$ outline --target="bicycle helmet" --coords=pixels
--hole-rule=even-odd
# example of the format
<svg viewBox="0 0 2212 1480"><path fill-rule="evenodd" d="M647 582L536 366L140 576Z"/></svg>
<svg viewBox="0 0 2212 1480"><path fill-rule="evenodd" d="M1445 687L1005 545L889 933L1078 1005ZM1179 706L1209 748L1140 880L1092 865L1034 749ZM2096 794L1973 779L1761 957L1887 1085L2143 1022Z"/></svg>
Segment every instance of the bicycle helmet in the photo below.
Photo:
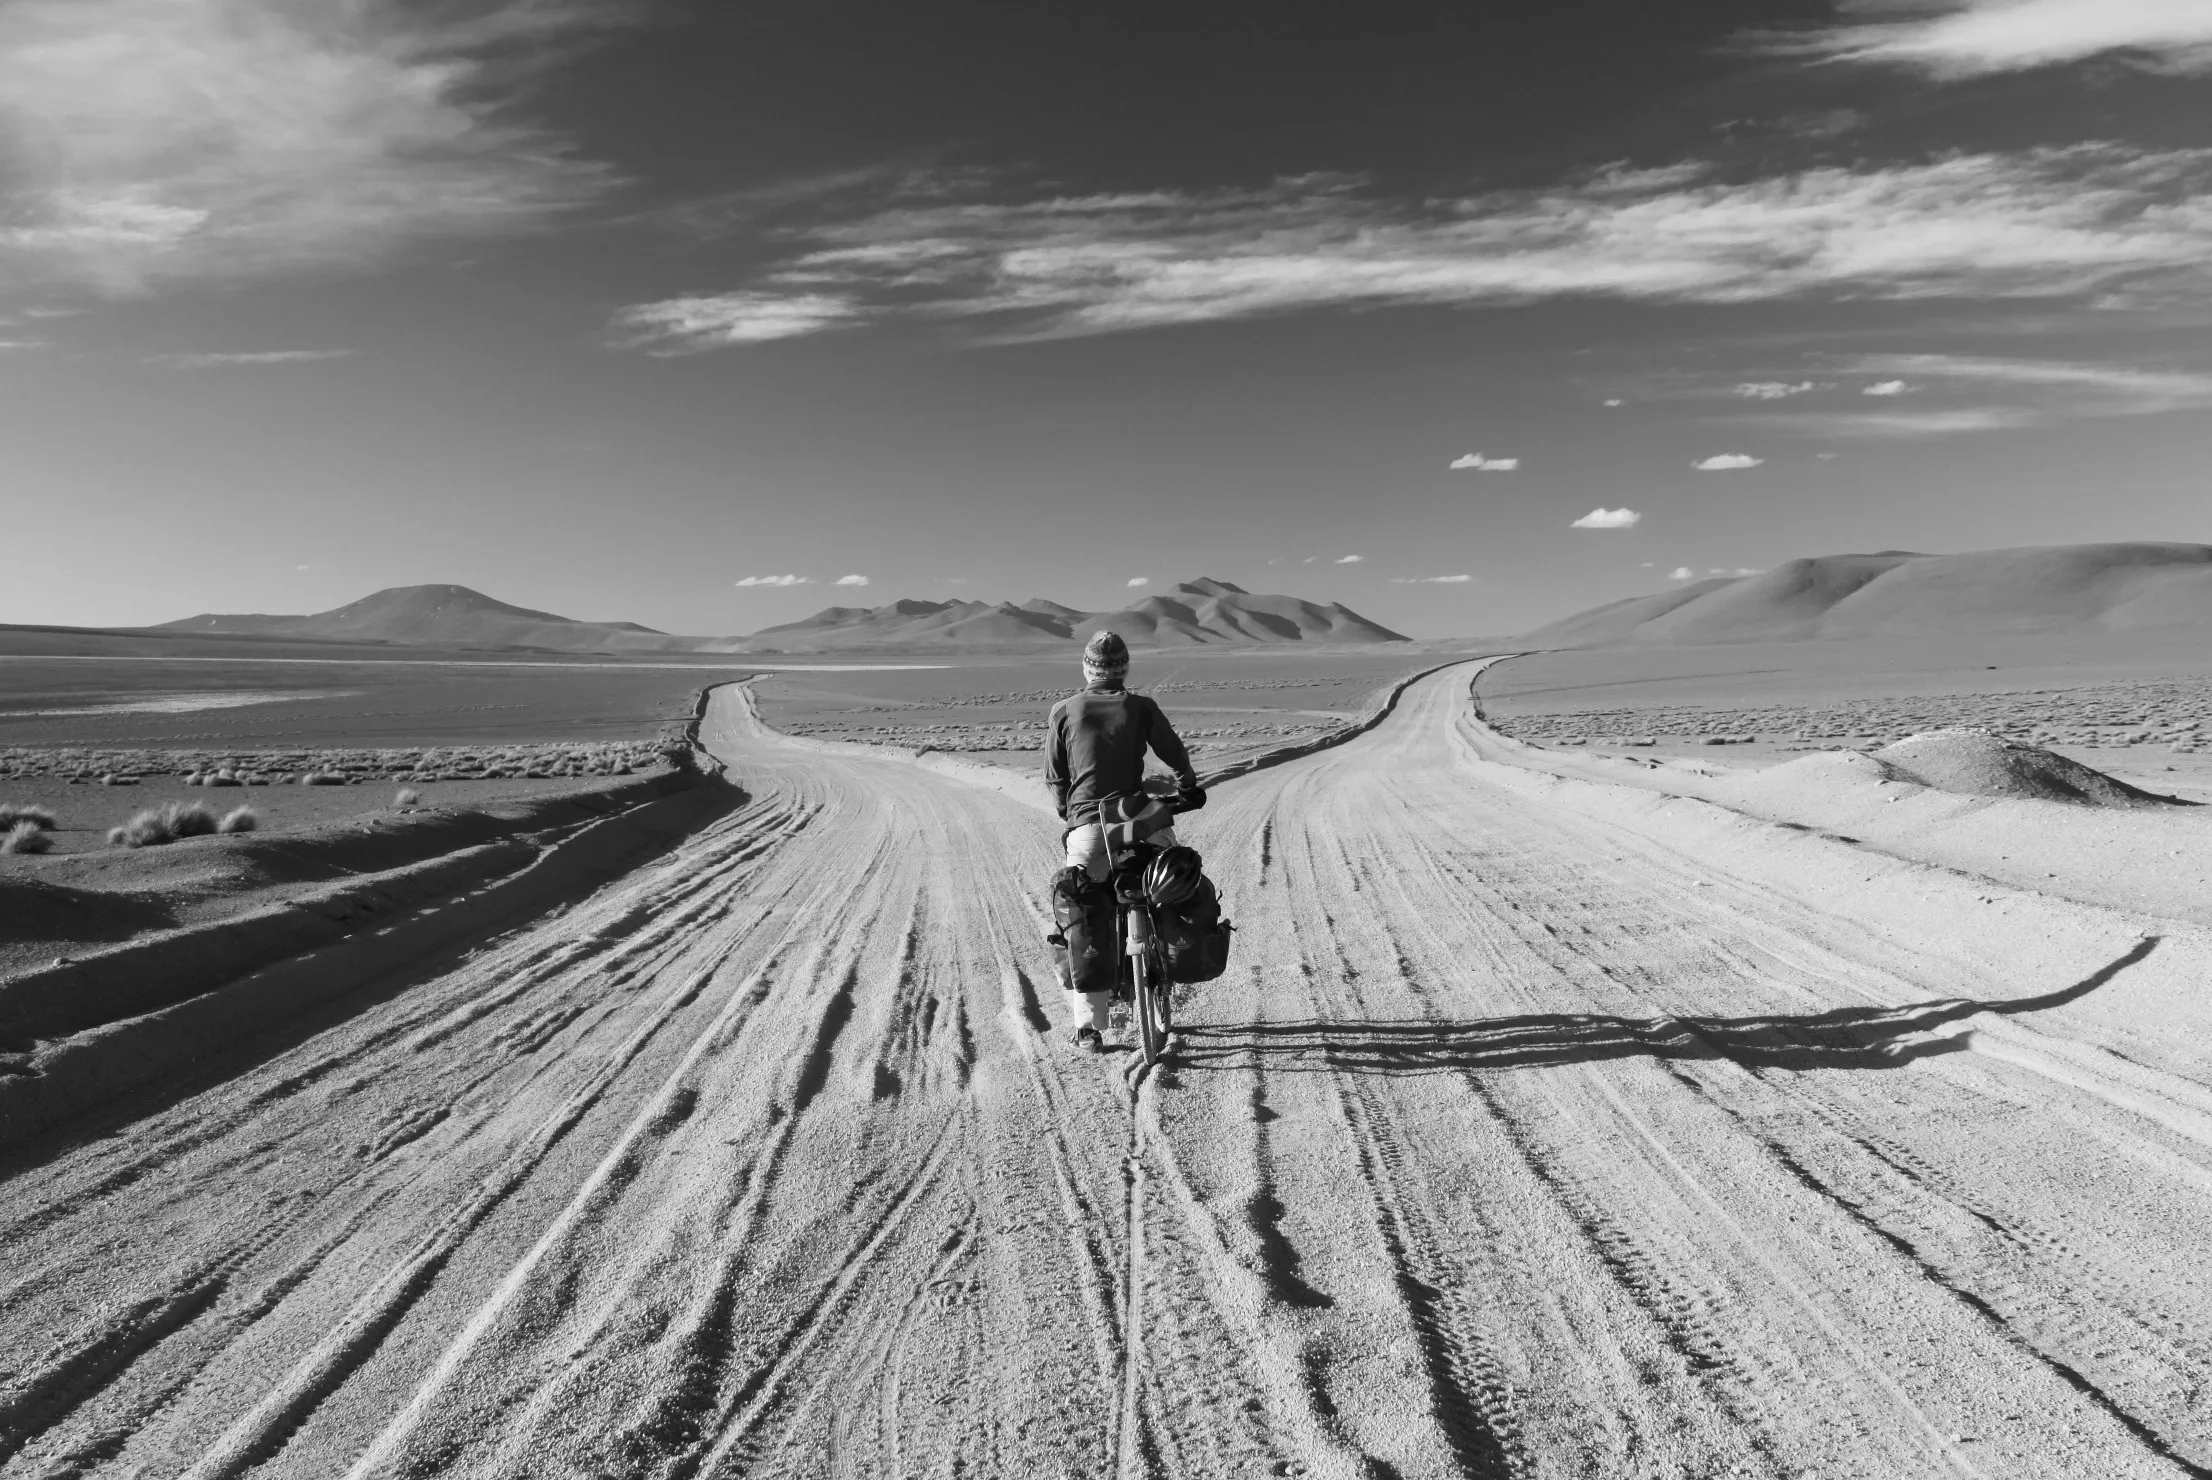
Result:
<svg viewBox="0 0 2212 1480"><path fill-rule="evenodd" d="M1154 906L1170 907L1186 902L1196 894L1203 880L1200 855L1193 849L1185 846L1175 846L1162 851L1147 867L1144 882L1146 895Z"/></svg>

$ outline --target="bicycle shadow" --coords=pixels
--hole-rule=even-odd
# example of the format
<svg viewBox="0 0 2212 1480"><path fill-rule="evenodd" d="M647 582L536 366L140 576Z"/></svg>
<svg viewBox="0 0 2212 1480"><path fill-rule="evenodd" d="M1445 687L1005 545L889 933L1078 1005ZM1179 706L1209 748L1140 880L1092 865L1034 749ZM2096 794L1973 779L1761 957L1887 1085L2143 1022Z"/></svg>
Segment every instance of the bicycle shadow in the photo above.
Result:
<svg viewBox="0 0 2212 1480"><path fill-rule="evenodd" d="M1848 1007L1802 1015L1628 1017L1600 1014L1531 1014L1461 1022L1304 1019L1231 1025L1178 1025L1177 1068L1185 1073L1265 1066L1270 1073L1345 1071L1397 1075L1568 1065L1642 1056L1675 1060L1732 1060L1750 1067L1785 1069L1889 1069L1965 1048L1964 1035L1931 1036L1937 1029L1984 1012L2010 1016L2053 1009L2081 999L2148 957L2163 938L2151 936L2078 982L2044 994L2016 999L1947 999L1896 1007Z"/></svg>

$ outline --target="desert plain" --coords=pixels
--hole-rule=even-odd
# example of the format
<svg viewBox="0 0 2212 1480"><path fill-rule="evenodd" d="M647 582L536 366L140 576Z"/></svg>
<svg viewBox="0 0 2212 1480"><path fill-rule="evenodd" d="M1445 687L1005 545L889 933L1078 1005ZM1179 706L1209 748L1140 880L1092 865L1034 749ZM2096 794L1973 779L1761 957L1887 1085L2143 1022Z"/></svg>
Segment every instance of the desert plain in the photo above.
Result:
<svg viewBox="0 0 2212 1480"><path fill-rule="evenodd" d="M2212 663L2198 644L2084 637L1530 650L1504 643L1139 650L1133 672L1190 737L1212 799L1184 821L1239 930L1228 975L1179 990L1170 1058L1075 1054L1045 935L1060 830L1032 777L1045 709L1074 683L1071 652L562 660L346 652L296 664L31 653L0 661L0 802L41 801L82 834L50 853L0 857L0 1152L0 1476L1324 1475L1329 1476L2162 1476L2212 1472L2212 1303L2203 1232L2212 1216L2212 822ZM2062 756L2149 796L2126 807L1951 789L1898 741L1962 726ZM98 830L142 801L202 798L207 766L270 780L218 791L268 810L262 831L116 850ZM296 950L193 976L214 927L305 920ZM132 928L72 941L65 916L135 901ZM480 873L421 883L461 848L492 850Z"/></svg>

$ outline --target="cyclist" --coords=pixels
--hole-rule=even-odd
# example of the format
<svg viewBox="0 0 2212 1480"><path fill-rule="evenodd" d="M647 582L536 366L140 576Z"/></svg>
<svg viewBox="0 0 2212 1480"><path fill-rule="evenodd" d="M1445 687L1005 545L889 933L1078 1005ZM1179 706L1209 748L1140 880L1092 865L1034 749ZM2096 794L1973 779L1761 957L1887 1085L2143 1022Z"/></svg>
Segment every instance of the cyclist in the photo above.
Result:
<svg viewBox="0 0 2212 1480"><path fill-rule="evenodd" d="M1058 702L1051 711L1045 750L1045 778L1065 827L1065 864L1096 882L1105 879L1109 865L1108 824L1116 828L1116 852L1137 840L1165 848L1176 844L1166 806L1144 806L1143 771L1147 749L1175 772L1185 807L1201 806L1205 798L1185 747L1154 699L1126 691L1129 649L1119 634L1101 630L1088 640L1082 660L1085 689ZM1111 992L1083 992L1074 1039L1078 1048L1101 1052Z"/></svg>

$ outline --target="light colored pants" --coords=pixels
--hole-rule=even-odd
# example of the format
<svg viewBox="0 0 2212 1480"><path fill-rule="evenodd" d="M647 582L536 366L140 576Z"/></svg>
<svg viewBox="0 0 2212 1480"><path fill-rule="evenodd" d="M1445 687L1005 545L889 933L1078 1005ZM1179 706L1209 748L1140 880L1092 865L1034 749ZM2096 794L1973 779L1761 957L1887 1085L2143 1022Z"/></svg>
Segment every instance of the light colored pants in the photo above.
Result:
<svg viewBox="0 0 2212 1480"><path fill-rule="evenodd" d="M1095 881L1105 880L1110 866L1103 829L1095 823L1075 828L1067 834L1065 865L1082 869ZM1103 1033L1107 1026L1111 992L1070 993L1076 1000L1076 1026L1089 1026ZM1178 846L1172 827L1151 833L1144 841L1164 848Z"/></svg>

